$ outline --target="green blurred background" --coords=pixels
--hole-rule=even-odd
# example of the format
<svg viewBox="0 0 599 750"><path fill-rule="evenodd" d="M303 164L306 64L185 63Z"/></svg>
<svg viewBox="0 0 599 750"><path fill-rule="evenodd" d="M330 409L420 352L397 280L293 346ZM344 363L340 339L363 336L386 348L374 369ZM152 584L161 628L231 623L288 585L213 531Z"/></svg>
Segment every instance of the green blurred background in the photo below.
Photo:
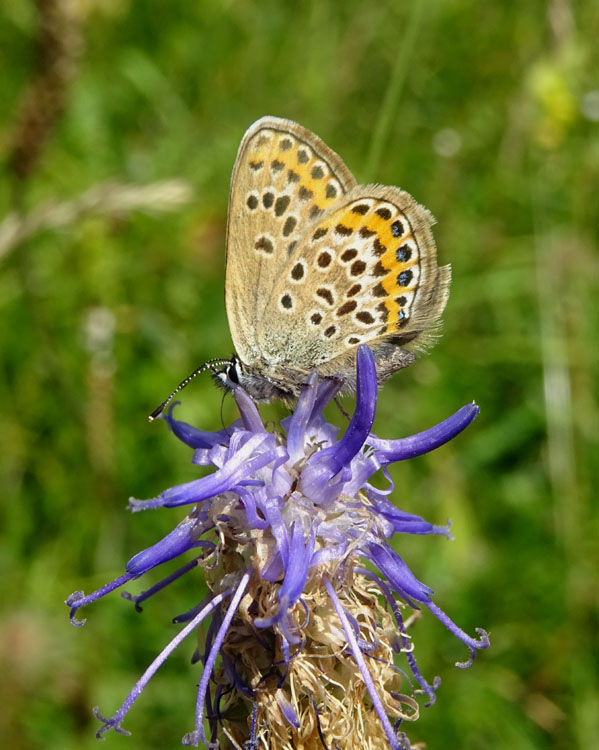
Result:
<svg viewBox="0 0 599 750"><path fill-rule="evenodd" d="M110 716L155 654L178 629L169 620L202 598L201 581L190 579L150 601L140 616L116 594L85 610L86 628L71 628L63 601L76 588L89 592L121 573L127 559L168 532L182 515L174 510L130 516L124 509L128 496L152 497L164 488L196 477L188 450L146 416L183 376L204 360L233 352L223 304L225 227L229 179L239 141L248 125L264 114L288 117L315 131L341 155L360 181L399 184L435 213L440 263L452 262L454 279L442 339L432 352L384 386L375 429L385 437L402 437L432 425L474 398L481 405L481 417L451 445L395 469L396 504L439 524L451 517L456 539L401 538L397 548L419 578L436 590L436 602L467 631L487 627L493 643L466 672L453 667L465 650L432 616L424 615L413 632L423 674L443 677L437 703L407 732L433 749L592 748L598 741L594 665L597 520L591 509L591 486L596 486L597 389L597 211L599 156L598 4L565 0L506 2L380 0L137 2L130 0L5 0L0 8L0 150L2 157L0 252L1 349L2 598L0 620L0 735L6 748L96 748L94 705ZM175 748L192 725L198 668L188 663L195 644L189 641L164 666L124 722L133 737L106 736L106 748ZM178 415L204 429L220 428L221 396L205 376L184 392ZM225 422L236 416L231 398L222 406ZM285 410L269 405L264 416L278 419Z"/></svg>

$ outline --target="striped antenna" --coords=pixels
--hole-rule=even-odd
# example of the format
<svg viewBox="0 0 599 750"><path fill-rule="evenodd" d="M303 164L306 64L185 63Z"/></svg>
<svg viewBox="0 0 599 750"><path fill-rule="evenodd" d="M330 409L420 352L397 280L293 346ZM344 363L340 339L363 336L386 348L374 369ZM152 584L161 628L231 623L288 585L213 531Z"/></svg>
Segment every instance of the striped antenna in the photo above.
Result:
<svg viewBox="0 0 599 750"><path fill-rule="evenodd" d="M230 364L231 360L214 359L207 362L193 372L182 381L174 390L148 417L148 421L152 421L160 415L176 394L180 392L185 386L198 375L208 370L214 372L216 367Z"/></svg>

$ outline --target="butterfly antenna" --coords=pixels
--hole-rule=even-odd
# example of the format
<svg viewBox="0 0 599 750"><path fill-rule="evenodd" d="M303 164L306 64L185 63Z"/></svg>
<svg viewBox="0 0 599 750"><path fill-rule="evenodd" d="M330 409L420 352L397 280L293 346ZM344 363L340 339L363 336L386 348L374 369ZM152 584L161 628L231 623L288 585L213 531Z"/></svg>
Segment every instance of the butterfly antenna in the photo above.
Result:
<svg viewBox="0 0 599 750"><path fill-rule="evenodd" d="M225 365L230 363L230 360L215 359L207 362L187 376L174 390L148 417L148 421L152 421L159 416L174 397L178 393L185 387L198 375L208 370L212 370L213 372L216 367Z"/></svg>

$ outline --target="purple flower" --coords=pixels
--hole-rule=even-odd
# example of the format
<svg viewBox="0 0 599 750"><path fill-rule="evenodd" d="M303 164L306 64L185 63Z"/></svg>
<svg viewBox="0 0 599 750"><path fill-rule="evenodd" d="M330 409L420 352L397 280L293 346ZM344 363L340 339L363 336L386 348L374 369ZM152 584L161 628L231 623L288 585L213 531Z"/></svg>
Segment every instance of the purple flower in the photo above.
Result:
<svg viewBox="0 0 599 750"><path fill-rule="evenodd" d="M338 392L338 382L309 377L293 414L282 421L282 431L267 431L252 400L239 388L233 391L241 416L232 426L219 432L203 432L173 418L171 409L164 418L175 435L194 450L193 463L217 468L211 475L168 489L150 501L131 500L132 511L191 505L189 514L167 537L130 559L124 575L89 596L77 591L68 600L74 625L77 610L165 562L192 550L192 560L139 596L125 595L137 605L176 579L202 566L210 594L187 614L175 619L185 626L148 668L117 712L102 723L98 736L111 729L126 735L121 726L124 716L168 655L206 618L210 618L197 694L195 728L183 738L183 745L238 748L357 747L368 737L373 747L398 749L411 747L399 725L418 716L417 692L434 702L438 679L429 684L417 667L404 611L426 608L466 645L470 658L457 666L470 666L476 651L489 646L488 634L478 628L478 638L470 637L433 603L433 591L419 580L389 543L396 533L450 535L448 526L438 527L397 508L387 499L394 487L386 471L389 464L429 452L458 435L478 415L478 406L469 404L437 426L409 438L384 441L370 432L376 411L377 379L372 351L363 345L358 351L356 409L343 438L337 439L337 428L325 422L322 411ZM390 483L386 490L376 489L368 480L381 469ZM406 660L411 678L395 664L400 653Z"/></svg>

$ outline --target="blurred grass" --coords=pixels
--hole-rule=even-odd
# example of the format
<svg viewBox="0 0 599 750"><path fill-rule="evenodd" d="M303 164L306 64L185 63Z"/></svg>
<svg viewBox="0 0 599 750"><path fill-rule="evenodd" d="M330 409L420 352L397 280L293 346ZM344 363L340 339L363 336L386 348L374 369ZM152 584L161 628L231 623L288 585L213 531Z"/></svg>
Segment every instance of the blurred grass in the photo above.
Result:
<svg viewBox="0 0 599 750"><path fill-rule="evenodd" d="M195 476L187 452L145 416L195 365L232 351L223 305L224 235L229 178L239 140L247 127L263 113L289 117L312 129L340 154L359 179L401 185L435 213L440 262L452 262L454 279L442 339L430 355L394 377L381 394L377 426L381 435L398 437L426 428L475 398L482 414L465 435L436 453L395 468L396 504L440 524L451 516L456 540L401 539L399 548L417 576L436 589L438 602L464 629L489 628L493 644L466 673L453 667L464 651L432 617L423 617L414 634L423 673L444 678L437 702L408 733L432 748L591 748L597 740L596 643L597 515L590 503L597 480L597 193L599 168L596 40L599 30L597 4L556 0L528 3L408 2L215 2L40 1L39 8L66 14L56 33L71 64L50 78L38 72L40 12L33 3L5 0L0 11L0 84L1 213L34 212L47 202L68 203L109 180L141 185L174 178L193 189L194 199L163 212L155 209L89 214L57 228L42 230L0 253L0 284L3 412L0 455L3 494L0 731L7 748L95 748L93 705L109 715L172 632L171 618L202 596L183 585L148 603L141 617L116 595L89 609L87 627L73 630L62 602L75 589L90 591L121 572L127 559L171 529L178 517L168 512L131 517L123 510L128 496L147 497ZM125 721L133 737L106 736L107 747L173 748L191 726L198 670L189 666L190 644L166 664ZM207 430L220 426L221 398L207 379L199 379L184 393L180 416ZM16 133L23 135L23 101L41 74L42 92L53 89L47 132L28 131L19 174L14 162ZM230 399L223 406L226 421L235 414ZM280 407L270 406L263 413L280 417ZM44 104L37 89L32 112Z"/></svg>

